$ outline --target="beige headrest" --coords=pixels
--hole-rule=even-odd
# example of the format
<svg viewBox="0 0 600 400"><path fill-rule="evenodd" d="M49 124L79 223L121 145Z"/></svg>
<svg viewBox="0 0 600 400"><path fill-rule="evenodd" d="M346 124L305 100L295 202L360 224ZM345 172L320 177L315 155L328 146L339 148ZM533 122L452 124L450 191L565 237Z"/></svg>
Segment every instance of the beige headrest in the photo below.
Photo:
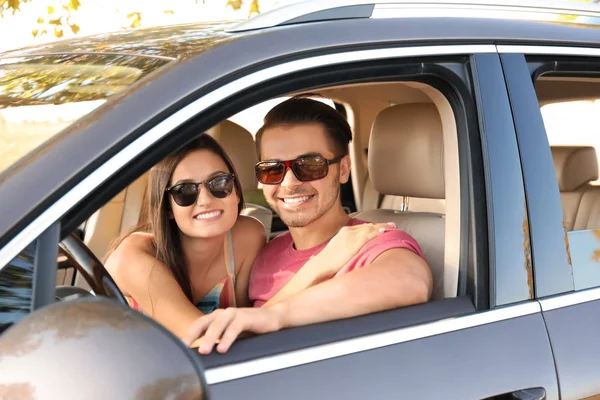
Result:
<svg viewBox="0 0 600 400"><path fill-rule="evenodd" d="M372 126L368 154L369 175L377 192L388 195L444 199L445 195L443 140L442 122L438 111L433 103L411 103L397 105L387 108L380 112Z"/></svg>
<svg viewBox="0 0 600 400"><path fill-rule="evenodd" d="M588 146L552 146L551 148L555 169L560 191L563 192L570 192L587 183L598 179L598 164L597 155L594 147Z"/></svg>
<svg viewBox="0 0 600 400"><path fill-rule="evenodd" d="M234 165L243 190L245 191L257 189L257 183L254 172L255 165L258 161L256 156L254 140L252 134L242 127L228 120L224 121L207 131L207 133L218 141L231 159Z"/></svg>

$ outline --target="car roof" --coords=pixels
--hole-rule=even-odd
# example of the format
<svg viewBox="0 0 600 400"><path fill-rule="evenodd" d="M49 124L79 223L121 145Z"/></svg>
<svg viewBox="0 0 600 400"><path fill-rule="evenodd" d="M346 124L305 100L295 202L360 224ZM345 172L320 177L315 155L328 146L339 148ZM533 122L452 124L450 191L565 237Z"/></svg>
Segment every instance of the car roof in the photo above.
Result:
<svg viewBox="0 0 600 400"><path fill-rule="evenodd" d="M518 40L528 38L523 33L540 22L591 29L600 28L600 7L596 5L552 0L530 0L526 3L519 0L424 0L420 1L400 0L330 0L326 2L319 0L306 0L280 7L242 22L230 21L199 22L125 30L67 39L23 48L0 53L0 57L56 53L122 53L174 59L184 59L200 54L206 50L247 34L264 32L284 27L321 23L329 23L334 30L337 21L380 18L394 19L403 24L410 19L416 19L431 27L429 36L423 36L424 40L442 39L447 36L439 36L439 32L449 32L451 38L453 21L470 24L474 30L468 36L472 39L489 35L486 31L490 19L495 20L496 24L518 20L521 24L513 25L516 29L504 33L497 39ZM404 33L398 30L398 39L403 39ZM600 0L592 0L597 4Z"/></svg>
<svg viewBox="0 0 600 400"><path fill-rule="evenodd" d="M411 0L330 0L326 1L318 0L306 0L277 8L234 26L230 30L239 32L300 23L341 19L373 18L447 17L452 16L493 18L556 21L573 21L577 23L600 24L600 20L589 20L600 18L600 8L592 4L559 0L424 0L417 1ZM600 2L600 0L590 0L594 3Z"/></svg>

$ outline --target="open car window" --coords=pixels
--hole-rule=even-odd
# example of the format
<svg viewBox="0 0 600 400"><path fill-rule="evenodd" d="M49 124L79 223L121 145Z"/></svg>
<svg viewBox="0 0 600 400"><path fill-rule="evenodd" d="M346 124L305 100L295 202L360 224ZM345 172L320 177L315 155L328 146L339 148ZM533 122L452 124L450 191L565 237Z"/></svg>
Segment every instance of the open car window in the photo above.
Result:
<svg viewBox="0 0 600 400"><path fill-rule="evenodd" d="M461 119L461 114L456 112L460 105L452 103L444 88L439 89L425 82L407 80L402 82L352 83L341 85L329 85L317 90L305 91L291 91L285 96L264 100L241 111L231 112L228 118L205 130L222 145L232 159L243 184L248 171L252 179L247 180L249 190L242 184L247 206L266 206L254 176L255 135L266 113L279 103L292 95L300 94L321 100L333 108L343 107L354 137L351 152L352 163L357 166L357 178L351 182L363 181L359 194L399 198L406 194L420 195L424 198L444 201L444 210L432 209L422 210L423 218L413 225L415 201L411 202L409 212L383 202L364 201L361 209L353 210L352 216L374 222L379 218L397 220L399 227L411 234L422 247L433 271L435 283L435 300L449 300L414 309L418 316L419 323L438 319L431 309L451 304L458 305L445 311L451 316L475 313L474 303L466 296L467 286L458 283L459 269L466 275L468 267L465 263L461 266L458 258L461 236L460 226L465 223L459 210L461 200L459 190L458 135L476 134L477 129ZM381 174L368 175L367 156L377 157L378 151L367 153L370 141L371 126L383 111L390 112L394 118L414 117L414 129L402 129L396 133L404 138L405 146L401 146L378 129L376 142L387 142L378 149L393 149L394 153L384 154L379 151L380 162L390 164L389 171L403 171L407 168L396 168L392 165L404 150L410 148L412 152L420 152L412 167L417 169L422 166L424 176L430 174L430 159L440 162L435 165L446 171L446 182L435 181L435 191L425 187L431 180L421 179L398 183L399 188L382 185L380 194L373 186L365 187L364 181L379 178L393 182L400 181L391 175L381 178ZM149 183L147 174L143 174L93 214L86 224L83 240L99 259L104 259L110 240L116 238L138 221L143 195ZM282 340L275 352L283 352L308 344L290 338L286 332L274 335ZM269 210L268 220L272 234L280 233L288 227L282 226L273 212ZM398 322L407 320L392 313L385 313L390 323L389 329L401 327ZM417 146L421 135L429 135L429 139L437 145L432 148ZM261 354L265 349L260 343L266 339L244 342ZM444 278L444 265L452 265L452 276ZM245 350L237 348L232 356L246 358ZM444 291L443 278L453 283ZM488 306L478 300L478 309L484 309ZM418 228L423 224L431 227L425 231ZM76 279L75 285L85 285L80 279ZM358 333L352 329L348 334L353 337ZM445 196L446 184L452 189ZM377 325L366 332L378 331ZM331 335L326 342L340 335ZM193 132L196 136L200 130L196 128ZM246 196L254 191L256 196ZM449 301L458 297L462 300Z"/></svg>

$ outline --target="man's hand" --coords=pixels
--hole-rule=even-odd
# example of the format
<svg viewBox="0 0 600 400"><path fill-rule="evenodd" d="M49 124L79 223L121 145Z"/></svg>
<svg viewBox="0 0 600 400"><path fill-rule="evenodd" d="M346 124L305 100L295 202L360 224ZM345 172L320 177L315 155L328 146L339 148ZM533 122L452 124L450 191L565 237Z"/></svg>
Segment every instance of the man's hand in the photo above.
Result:
<svg viewBox="0 0 600 400"><path fill-rule="evenodd" d="M261 334L276 331L282 328L281 314L274 308L228 308L226 309L218 309L209 314L202 316L192 323L186 334L182 339L185 344L189 347L196 347L192 344L199 344L199 353L204 354L210 354L216 343L218 353L225 353L242 332L249 332Z"/></svg>

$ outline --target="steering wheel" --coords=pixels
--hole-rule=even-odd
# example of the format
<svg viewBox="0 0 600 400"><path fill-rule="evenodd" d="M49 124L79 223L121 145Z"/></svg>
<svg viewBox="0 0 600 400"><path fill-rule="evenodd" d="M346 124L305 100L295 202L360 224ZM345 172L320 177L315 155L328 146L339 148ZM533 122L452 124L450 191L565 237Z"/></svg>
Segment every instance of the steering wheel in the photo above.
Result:
<svg viewBox="0 0 600 400"><path fill-rule="evenodd" d="M61 241L59 245L66 256L89 285L96 296L101 296L113 299L124 305L129 306L124 296L106 269L93 253L74 232ZM60 297L73 294L78 295L82 295L82 289L71 287L61 287L57 292L57 296Z"/></svg>

